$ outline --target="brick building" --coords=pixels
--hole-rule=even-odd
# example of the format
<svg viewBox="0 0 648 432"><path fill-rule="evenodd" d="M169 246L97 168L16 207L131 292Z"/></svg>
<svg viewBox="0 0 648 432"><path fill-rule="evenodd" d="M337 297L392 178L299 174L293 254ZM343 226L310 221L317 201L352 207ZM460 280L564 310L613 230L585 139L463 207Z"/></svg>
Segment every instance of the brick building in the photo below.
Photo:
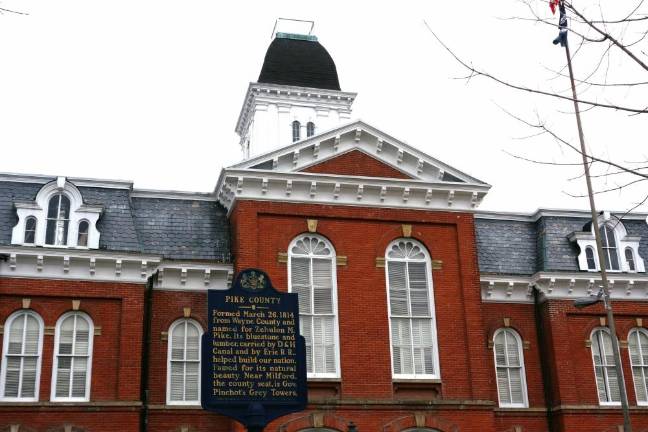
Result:
<svg viewBox="0 0 648 432"><path fill-rule="evenodd" d="M0 176L0 314L2 353L0 368L0 431L147 431L164 432L241 431L241 427L226 418L202 411L199 404L200 335L206 327L206 289L226 289L237 271L250 267L264 268L279 289L300 293L301 334L307 339L309 409L275 420L266 430L286 432L345 431L350 420L363 432L470 432L618 431L622 421L609 333L601 306L574 309L572 299L596 295L600 281L592 229L599 229L604 236L625 376L635 430L648 430L648 282L642 257L648 256L648 227L645 214L617 215L602 212L595 228L583 211L540 210L533 214L483 212L477 209L490 186L361 121L350 120L355 93L341 92L334 61L315 37L278 33L269 47L258 82L250 83L236 127L245 161L222 170L212 194L138 190L129 182L16 174Z"/></svg>

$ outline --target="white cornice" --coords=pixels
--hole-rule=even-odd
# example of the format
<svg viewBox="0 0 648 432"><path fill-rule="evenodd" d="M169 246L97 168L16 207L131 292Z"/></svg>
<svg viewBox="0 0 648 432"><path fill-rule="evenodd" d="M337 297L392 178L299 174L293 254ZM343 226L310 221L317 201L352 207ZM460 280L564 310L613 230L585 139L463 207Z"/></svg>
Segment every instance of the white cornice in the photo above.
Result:
<svg viewBox="0 0 648 432"><path fill-rule="evenodd" d="M298 172L292 173L247 169L224 169L219 180L218 199L231 212L236 199L301 203L310 203L374 207L443 210L470 211L478 205L489 189L488 185L445 182L434 183L425 181L309 173Z"/></svg>
<svg viewBox="0 0 648 432"><path fill-rule="evenodd" d="M213 193L201 193L197 192L175 191L156 190L144 189L134 189L131 193L131 198L148 198L167 199L180 200L203 201L218 201Z"/></svg>
<svg viewBox="0 0 648 432"><path fill-rule="evenodd" d="M479 219L507 220L529 222L534 222L543 217L559 217L582 218L591 219L591 214L589 210L550 209L538 209L532 213L526 213L504 212L480 210L475 213L475 217ZM623 220L646 220L648 213L630 213L628 214L624 211L610 211L612 215L619 217L623 216Z"/></svg>
<svg viewBox="0 0 648 432"><path fill-rule="evenodd" d="M599 273L580 272L576 273L540 272L530 276L500 275L480 275L482 302L509 303L533 303L533 287L537 288L546 299L573 300L580 297L596 296L601 282ZM636 273L617 273L608 275L611 295L614 300L648 301L648 275Z"/></svg>
<svg viewBox="0 0 648 432"><path fill-rule="evenodd" d="M133 185L133 181L122 180L100 179L94 179L74 177L67 177L66 179L78 187L95 187L102 188L125 189L131 189ZM52 175L32 174L8 173L0 173L0 181L25 183L46 184L56 180L57 176Z"/></svg>
<svg viewBox="0 0 648 432"><path fill-rule="evenodd" d="M236 125L235 131L240 135L244 132L250 120L251 105L257 103L279 103L288 101L293 102L300 102L315 106L332 106L342 109L348 110L358 94L356 93L314 88L263 83L251 82L248 87L240 113Z"/></svg>

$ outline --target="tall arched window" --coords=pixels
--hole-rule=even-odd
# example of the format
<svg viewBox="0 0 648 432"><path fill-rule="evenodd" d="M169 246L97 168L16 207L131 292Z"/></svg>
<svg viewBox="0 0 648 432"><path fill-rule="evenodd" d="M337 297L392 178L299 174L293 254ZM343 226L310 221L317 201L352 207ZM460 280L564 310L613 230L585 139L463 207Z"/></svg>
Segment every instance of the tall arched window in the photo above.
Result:
<svg viewBox="0 0 648 432"><path fill-rule="evenodd" d="M600 228L600 233L603 249L605 260L606 270L619 270L619 259L617 247L617 243L613 227L612 227L607 224L603 224Z"/></svg>
<svg viewBox="0 0 648 432"><path fill-rule="evenodd" d="M77 246L87 247L88 243L89 224L88 221L84 220L79 223L78 229Z"/></svg>
<svg viewBox="0 0 648 432"><path fill-rule="evenodd" d="M36 223L37 221L35 217L31 216L26 219L25 224L24 242L22 243L29 244L34 244L36 235Z"/></svg>
<svg viewBox="0 0 648 432"><path fill-rule="evenodd" d="M300 132L301 127L300 122L296 120L292 122L292 138L293 142L299 141L300 139Z"/></svg>
<svg viewBox="0 0 648 432"><path fill-rule="evenodd" d="M92 320L87 314L75 311L67 313L60 317L56 325L54 358L51 400L56 401L90 401L90 393L92 354L94 328Z"/></svg>
<svg viewBox="0 0 648 432"><path fill-rule="evenodd" d="M308 234L299 236L292 241L289 247L289 291L299 294L300 332L306 340L307 369L309 377L339 377L338 333L337 316L335 257L335 252L331 244L321 236Z"/></svg>
<svg viewBox="0 0 648 432"><path fill-rule="evenodd" d="M591 345L599 403L603 405L615 405L620 403L620 396L610 333L608 329L604 328L597 328L592 332L591 341Z"/></svg>
<svg viewBox="0 0 648 432"><path fill-rule="evenodd" d="M201 337L203 332L202 327L193 319L181 319L174 322L169 329L168 344L167 387L167 403L181 405L195 405L200 403L200 355Z"/></svg>
<svg viewBox="0 0 648 432"><path fill-rule="evenodd" d="M587 247L585 251L586 253L587 269L590 270L595 270L597 269L596 262L594 255L594 249L591 247Z"/></svg>
<svg viewBox="0 0 648 432"><path fill-rule="evenodd" d="M499 402L500 407L528 407L523 354L522 347L522 341L518 333L511 329L506 329L500 329L495 332L493 339L493 347L495 363Z"/></svg>
<svg viewBox="0 0 648 432"><path fill-rule="evenodd" d="M636 398L638 405L648 405L648 334L647 330L635 328L630 331L628 338L628 346L632 370Z"/></svg>
<svg viewBox="0 0 648 432"><path fill-rule="evenodd" d="M416 241L408 239L401 239L393 242L387 247L386 257L387 288L389 300L389 317L390 321L393 374L395 378L439 378L438 355L434 302L430 266L430 259L427 251L423 245Z"/></svg>
<svg viewBox="0 0 648 432"><path fill-rule="evenodd" d="M9 316L5 324L0 382L0 399L4 400L27 401L37 401L39 386L42 346L43 324L42 318L34 312L29 310L21 310Z"/></svg>
<svg viewBox="0 0 648 432"><path fill-rule="evenodd" d="M47 217L46 240L46 245L55 245L59 246L67 244L67 235L69 222L70 208L70 201L68 197L61 193L57 193L49 199Z"/></svg>
<svg viewBox="0 0 648 432"><path fill-rule="evenodd" d="M308 122L307 125L307 137L310 137L314 135L315 133L315 124L312 122Z"/></svg>

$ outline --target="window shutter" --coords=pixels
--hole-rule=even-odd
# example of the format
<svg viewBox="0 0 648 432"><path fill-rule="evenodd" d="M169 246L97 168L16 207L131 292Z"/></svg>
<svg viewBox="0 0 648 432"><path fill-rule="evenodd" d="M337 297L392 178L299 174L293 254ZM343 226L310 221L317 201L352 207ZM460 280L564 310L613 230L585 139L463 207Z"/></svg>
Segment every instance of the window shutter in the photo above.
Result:
<svg viewBox="0 0 648 432"><path fill-rule="evenodd" d="M170 399L173 401L183 401L184 397L184 363L180 362L172 361L170 365L171 368L170 373Z"/></svg>
<svg viewBox="0 0 648 432"><path fill-rule="evenodd" d="M411 307L411 312L412 316L430 316L430 312L428 296L427 275L426 266L426 262L410 262L407 264L408 270Z"/></svg>
<svg viewBox="0 0 648 432"><path fill-rule="evenodd" d="M505 368L497 368L496 370L498 385L498 392L500 404L510 404L511 402L509 387L508 370Z"/></svg>
<svg viewBox="0 0 648 432"><path fill-rule="evenodd" d="M185 400L190 401L198 401L200 397L199 396L199 376L200 362L188 362L186 365L186 371L185 394Z"/></svg>
<svg viewBox="0 0 648 432"><path fill-rule="evenodd" d="M175 326L172 333L171 340L171 360L184 360L184 354L185 324L180 324Z"/></svg>
<svg viewBox="0 0 648 432"><path fill-rule="evenodd" d="M291 284L292 290L298 294L299 302L299 310L301 314L305 314L312 313L311 302L310 277L310 258L295 257L291 257Z"/></svg>
<svg viewBox="0 0 648 432"><path fill-rule="evenodd" d="M200 352L199 354L200 342L200 333L198 329L195 325L191 323L187 323L186 355L186 359L195 361L199 360Z"/></svg>
<svg viewBox="0 0 648 432"><path fill-rule="evenodd" d="M332 292L333 288L332 277L332 261L330 258L324 259L312 258L313 272L313 287L314 313L319 314L333 314L333 305Z"/></svg>
<svg viewBox="0 0 648 432"><path fill-rule="evenodd" d="M36 385L37 367L37 357L23 357L23 369L22 384L21 393L20 397L30 398L35 396Z"/></svg>
<svg viewBox="0 0 648 432"><path fill-rule="evenodd" d="M398 318L392 318L392 338L393 354L394 374L413 374L412 347L410 333L410 322L408 319Z"/></svg>
<svg viewBox="0 0 648 432"><path fill-rule="evenodd" d="M86 396L86 385L87 363L87 358L74 358L73 363L72 390L71 397L82 398Z"/></svg>
<svg viewBox="0 0 648 432"><path fill-rule="evenodd" d="M11 327L9 331L9 344L7 354L15 354L19 355L23 353L23 334L26 316L25 316L15 318L11 324Z"/></svg>
<svg viewBox="0 0 648 432"><path fill-rule="evenodd" d="M4 397L18 397L20 377L21 365L22 361L20 357L7 357L6 368L7 368L6 373L5 382Z"/></svg>
<svg viewBox="0 0 648 432"><path fill-rule="evenodd" d="M409 315L408 305L407 290L406 267L406 263L397 261L389 261L388 264L389 294L390 300L390 310L392 315L405 316Z"/></svg>
<svg viewBox="0 0 648 432"><path fill-rule="evenodd" d="M416 374L434 374L432 356L433 356L432 345L433 344L432 335L431 320L427 319L414 319L411 321L412 325L412 342L414 350L414 369Z"/></svg>

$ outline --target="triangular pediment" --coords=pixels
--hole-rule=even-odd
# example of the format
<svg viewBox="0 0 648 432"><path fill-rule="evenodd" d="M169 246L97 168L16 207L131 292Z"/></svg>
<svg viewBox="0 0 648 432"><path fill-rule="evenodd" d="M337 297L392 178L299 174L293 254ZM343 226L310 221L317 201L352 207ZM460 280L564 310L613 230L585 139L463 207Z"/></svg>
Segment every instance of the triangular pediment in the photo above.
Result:
<svg viewBox="0 0 648 432"><path fill-rule="evenodd" d="M386 177L384 173L390 173L389 178L411 179L432 182L443 182L485 185L487 184L462 172L406 144L359 120L250 159L231 167L233 169L250 169L280 172L315 172L329 174L353 175L369 177ZM354 174L342 165L354 159L362 170Z"/></svg>

